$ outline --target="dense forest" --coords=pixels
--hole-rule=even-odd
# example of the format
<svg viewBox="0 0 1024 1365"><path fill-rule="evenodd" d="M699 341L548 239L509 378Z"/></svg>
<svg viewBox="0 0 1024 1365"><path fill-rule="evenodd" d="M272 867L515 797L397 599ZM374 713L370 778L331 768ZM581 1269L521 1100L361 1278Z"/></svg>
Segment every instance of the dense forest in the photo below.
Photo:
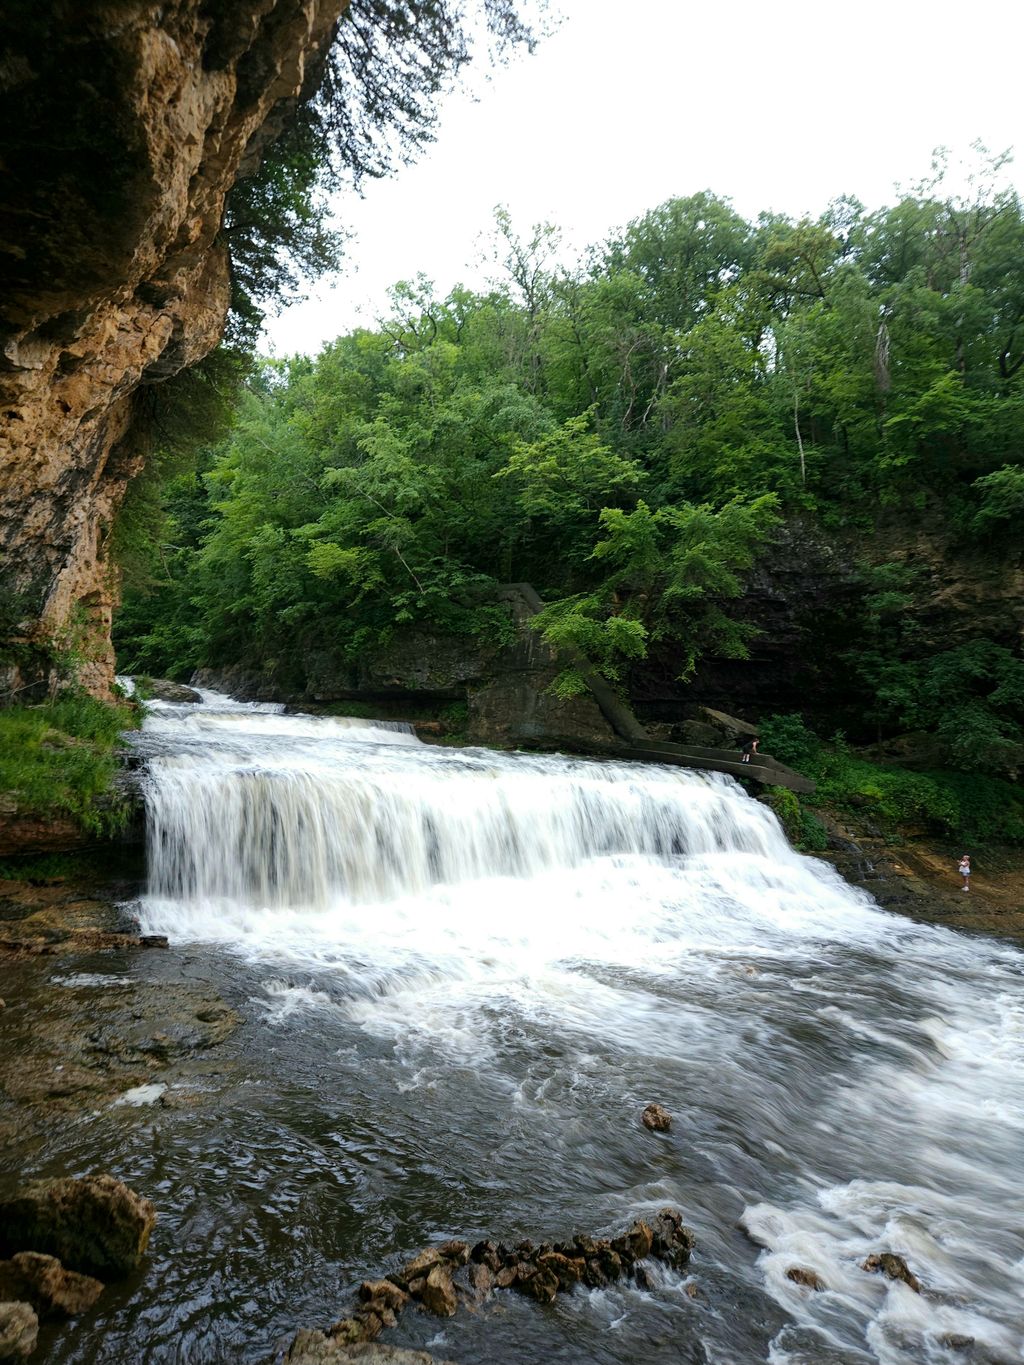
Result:
<svg viewBox="0 0 1024 1365"><path fill-rule="evenodd" d="M944 766L1015 777L1024 754L1024 671L1012 621L973 632L969 621L939 645L922 625L924 593L935 591L912 556L892 549L924 530L958 553L1008 564L1024 510L1024 208L1014 192L992 192L981 175L970 200L944 195L941 178L875 213L844 199L813 222L765 214L750 223L709 192L665 202L592 250L573 270L554 267L559 234L547 225L521 236L503 210L495 216L500 276L486 292L438 295L425 279L397 285L388 319L335 341L318 356L248 362L227 351L157 397L150 475L135 486L119 530L127 590L115 635L124 669L185 677L196 665L272 661L299 685L304 653L315 644L350 658L375 650L406 626L497 638L508 625L493 596L499 582L530 580L549 604L539 623L551 643L581 649L607 677L627 689L655 650L685 681L703 657L743 658L760 629L743 600L747 575L791 525L811 526L853 555L856 577L834 666L843 679L843 727L861 735L929 732ZM570 694L581 682L569 666L556 685Z"/></svg>

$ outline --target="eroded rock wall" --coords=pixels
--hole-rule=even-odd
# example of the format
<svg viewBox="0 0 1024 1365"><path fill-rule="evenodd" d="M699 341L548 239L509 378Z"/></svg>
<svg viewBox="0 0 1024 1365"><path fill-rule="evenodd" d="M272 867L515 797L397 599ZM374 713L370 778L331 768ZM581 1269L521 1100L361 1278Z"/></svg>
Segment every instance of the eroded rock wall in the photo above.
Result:
<svg viewBox="0 0 1024 1365"><path fill-rule="evenodd" d="M160 382L204 357L220 340L230 297L229 260L218 238L227 193L239 175L254 171L266 140L313 82L347 0L180 0L159 4L130 0L57 0L30 6L17 0L0 15L0 423L0 593L4 633L28 644L54 638L75 646L82 683L99 696L108 692L114 672L109 627L118 584L107 550L113 518L143 456L132 436L134 405L143 386ZM24 665L0 667L0 695L31 682Z"/></svg>

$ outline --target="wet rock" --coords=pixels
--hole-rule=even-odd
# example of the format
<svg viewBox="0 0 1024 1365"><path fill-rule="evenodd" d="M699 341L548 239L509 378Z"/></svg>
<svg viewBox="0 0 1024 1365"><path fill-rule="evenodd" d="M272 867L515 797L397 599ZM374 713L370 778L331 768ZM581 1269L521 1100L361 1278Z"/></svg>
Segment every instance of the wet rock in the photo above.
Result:
<svg viewBox="0 0 1024 1365"><path fill-rule="evenodd" d="M437 1247L425 1249L403 1267L401 1271L396 1273L392 1278L400 1287L409 1289L414 1282L420 1279L425 1279L431 1269L443 1261L441 1253Z"/></svg>
<svg viewBox="0 0 1024 1365"><path fill-rule="evenodd" d="M326 1338L318 1333L299 1333L287 1358L288 1364L347 1358L338 1354L338 1349L365 1342L392 1325L409 1296L419 1301L426 1310L446 1318L455 1314L461 1294L463 1301L476 1304L493 1289L512 1289L541 1303L552 1303L559 1292L570 1292L579 1284L597 1288L631 1275L641 1287L652 1291L656 1283L641 1262L652 1255L678 1269L688 1262L695 1238L676 1209L665 1208L649 1223L638 1219L615 1240L576 1233L570 1242L535 1244L527 1239L513 1246L482 1240L471 1248L463 1241L450 1241L423 1251L385 1281L364 1281L359 1292L361 1303L353 1315L333 1325ZM467 1264L468 1291L461 1279L457 1285L454 1276Z"/></svg>
<svg viewBox="0 0 1024 1365"><path fill-rule="evenodd" d="M553 1302L562 1287L558 1276L553 1268L542 1265L535 1268L531 1267L531 1273L527 1276L521 1276L517 1286L521 1292L538 1302L545 1303Z"/></svg>
<svg viewBox="0 0 1024 1365"><path fill-rule="evenodd" d="M359 1325L359 1335L357 1340L362 1341L372 1340L379 1336L385 1324L383 1315L375 1312L371 1309L367 1308L360 1311L355 1317Z"/></svg>
<svg viewBox="0 0 1024 1365"><path fill-rule="evenodd" d="M695 1241L693 1232L683 1225L681 1215L675 1210L669 1208L661 1210L652 1224L652 1255L679 1270L688 1263Z"/></svg>
<svg viewBox="0 0 1024 1365"><path fill-rule="evenodd" d="M905 1283L916 1293L922 1292L920 1282L909 1268L903 1257L893 1253L880 1253L869 1256L862 1264L862 1269L869 1272L884 1274L887 1278Z"/></svg>
<svg viewBox="0 0 1024 1365"><path fill-rule="evenodd" d="M350 1317L341 1320L331 1326L327 1335L331 1340L340 1344L347 1344L360 1343L366 1340L366 1330L361 1317ZM314 1333L318 1337L322 1334Z"/></svg>
<svg viewBox="0 0 1024 1365"><path fill-rule="evenodd" d="M655 1281L649 1269L641 1264L634 1266L633 1275L634 1281L641 1290L652 1293L655 1288Z"/></svg>
<svg viewBox="0 0 1024 1365"><path fill-rule="evenodd" d="M27 1358L35 1349L38 1332L38 1317L29 1304L22 1302L0 1302L0 1362L12 1362Z"/></svg>
<svg viewBox="0 0 1024 1365"><path fill-rule="evenodd" d="M336 1362L359 1361L371 1365L453 1365L425 1352L398 1348L378 1343L363 1342L348 1344L327 1336L320 1332L303 1330L297 1334L285 1358L285 1365L332 1365Z"/></svg>
<svg viewBox="0 0 1024 1365"><path fill-rule="evenodd" d="M419 1296L420 1300L428 1311L440 1317L450 1317L455 1314L458 1304L451 1271L446 1265L439 1263L431 1268Z"/></svg>
<svg viewBox="0 0 1024 1365"><path fill-rule="evenodd" d="M637 1220L623 1236L612 1240L611 1244L612 1249L627 1260L641 1260L650 1255L653 1244L653 1230L641 1220Z"/></svg>
<svg viewBox="0 0 1024 1365"><path fill-rule="evenodd" d="M0 949L7 953L50 956L90 952L119 952L168 947L168 938L162 935L142 935L120 932L110 932L96 929L56 928L35 921L0 936Z"/></svg>
<svg viewBox="0 0 1024 1365"><path fill-rule="evenodd" d="M58 989L41 989L25 999L30 1008L12 1014L8 1047L0 1055L0 1089L27 1118L40 1107L73 1111L85 1106L95 1108L138 1086L153 1083L154 1073L187 1062L228 1039L241 1020L219 997L182 985L170 990L161 984L113 978L102 984L73 977Z"/></svg>
<svg viewBox="0 0 1024 1365"><path fill-rule="evenodd" d="M437 1250L444 1259L460 1266L467 1264L470 1256L470 1248L467 1242L455 1238L439 1245Z"/></svg>
<svg viewBox="0 0 1024 1365"><path fill-rule="evenodd" d="M35 1252L20 1252L7 1261L0 1261L0 1301L23 1300L31 1305L41 1320L74 1316L91 1308L103 1290L103 1284L97 1279L68 1270L54 1257Z"/></svg>
<svg viewBox="0 0 1024 1365"><path fill-rule="evenodd" d="M664 1107L656 1103L651 1103L642 1111L641 1120L644 1126L652 1131L664 1132L670 1130L672 1122L671 1116Z"/></svg>
<svg viewBox="0 0 1024 1365"><path fill-rule="evenodd" d="M586 1261L583 1276L583 1281L589 1288L604 1288L609 1281L602 1268L600 1260L595 1257Z"/></svg>
<svg viewBox="0 0 1024 1365"><path fill-rule="evenodd" d="M480 1241L473 1246L471 1253L471 1260L475 1263L484 1264L492 1273L496 1273L501 1268L502 1260L497 1244L492 1241Z"/></svg>
<svg viewBox="0 0 1024 1365"><path fill-rule="evenodd" d="M554 1274L560 1289L566 1293L582 1280L585 1263L582 1259L568 1257L558 1252L553 1251L541 1255L538 1259L541 1266Z"/></svg>
<svg viewBox="0 0 1024 1365"><path fill-rule="evenodd" d="M17 1195L0 1203L0 1255L27 1249L55 1256L69 1269L104 1278L115 1278L139 1267L156 1219L155 1207L112 1176L106 1174L82 1179L62 1179L38 1182L25 1186Z"/></svg>
<svg viewBox="0 0 1024 1365"><path fill-rule="evenodd" d="M975 1343L975 1338L967 1335L952 1333L947 1333L940 1337L940 1344L952 1350L969 1350Z"/></svg>
<svg viewBox="0 0 1024 1365"><path fill-rule="evenodd" d="M400 1311L408 1301L410 1296L392 1281L387 1279L375 1281L365 1281L360 1285L359 1296L364 1301L376 1305L382 1305L395 1312Z"/></svg>
<svg viewBox="0 0 1024 1365"><path fill-rule="evenodd" d="M494 1283L494 1276L491 1270L486 1264L475 1262L470 1265L468 1273L469 1284L478 1295L485 1296L492 1290Z"/></svg>
<svg viewBox="0 0 1024 1365"><path fill-rule="evenodd" d="M795 1283L815 1291L825 1290L827 1285L820 1275L812 1269L804 1267L795 1266L786 1270L786 1278Z"/></svg>
<svg viewBox="0 0 1024 1365"><path fill-rule="evenodd" d="M188 686L165 679L149 679L147 689L151 697L158 700L175 703L199 703L203 700L199 692Z"/></svg>

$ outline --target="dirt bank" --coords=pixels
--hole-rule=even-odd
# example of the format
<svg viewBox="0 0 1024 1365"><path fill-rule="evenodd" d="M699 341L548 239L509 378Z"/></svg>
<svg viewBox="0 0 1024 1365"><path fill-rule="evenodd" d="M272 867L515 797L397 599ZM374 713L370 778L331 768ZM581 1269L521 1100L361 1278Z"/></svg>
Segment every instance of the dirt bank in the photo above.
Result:
<svg viewBox="0 0 1024 1365"><path fill-rule="evenodd" d="M1008 848L974 850L925 838L908 838L894 844L867 831L837 814L818 811L830 834L831 848L824 854L853 885L862 886L886 908L921 921L1024 943L1024 850ZM962 852L971 852L973 869L969 893L962 892L957 865Z"/></svg>

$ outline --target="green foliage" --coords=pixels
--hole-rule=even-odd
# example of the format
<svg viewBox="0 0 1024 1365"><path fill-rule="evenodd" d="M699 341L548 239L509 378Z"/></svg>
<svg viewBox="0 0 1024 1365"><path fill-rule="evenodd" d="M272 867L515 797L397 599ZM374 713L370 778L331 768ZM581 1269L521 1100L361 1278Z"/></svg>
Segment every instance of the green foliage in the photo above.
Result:
<svg viewBox="0 0 1024 1365"><path fill-rule="evenodd" d="M777 817L787 837L792 844L798 844L802 831L801 807L798 795L787 788L775 787L768 790L766 797L766 802Z"/></svg>
<svg viewBox="0 0 1024 1365"><path fill-rule="evenodd" d="M755 550L775 524L775 497L767 495L750 503L735 499L717 511L710 506L676 505L653 510L642 499L633 511L605 507L598 519L605 538L597 540L589 560L600 562L605 576L596 591L556 601L537 617L536 626L554 648L587 657L606 678L618 680L625 662L645 658L649 638L668 639L677 647L680 677L690 676L701 653L712 650L721 657L745 657L752 627L725 614L719 601L740 596L743 585L737 571L751 567ZM585 686L577 668L569 668L555 683L561 695L573 695Z"/></svg>
<svg viewBox="0 0 1024 1365"><path fill-rule="evenodd" d="M763 749L815 779L818 789L806 804L831 806L870 819L889 835L924 830L975 843L1024 843L1024 798L1018 786L992 776L940 770L920 771L869 761L852 753L841 736L827 744L814 735L798 715L769 716L759 727ZM812 849L813 832L802 822L795 842ZM790 839L798 828L792 812L784 823Z"/></svg>
<svg viewBox="0 0 1024 1365"><path fill-rule="evenodd" d="M18 812L41 816L71 816L87 831L97 834L111 833L122 825L127 815L125 804L109 795L118 767L116 752L122 731L138 726L138 708L126 705L109 705L83 694L68 693L51 702L35 706L14 706L0 711L0 795L13 802Z"/></svg>
<svg viewBox="0 0 1024 1365"><path fill-rule="evenodd" d="M843 723L858 740L920 729L935 738L939 764L1012 778L1024 767L1024 668L1013 624L976 626L945 589L938 555L919 555L915 539L944 540L996 571L1011 552L1024 497L1024 269L1024 207L981 181L970 204L934 184L874 214L852 199L835 203L816 220L764 215L750 223L709 192L659 205L566 272L553 267L557 230L541 223L522 235L498 209L494 256L502 277L479 295L459 287L443 299L422 276L394 287L391 318L332 343L317 357L263 362L243 378L228 431L201 437L195 473L173 464L173 441L153 438L161 494L141 488L117 535L139 553L118 550L130 584L116 629L123 667L179 677L201 663L262 663L301 686L308 659L343 668L411 628L497 643L509 638L510 619L495 590L502 582L532 581L548 604L536 625L567 660L556 687L568 696L584 686L584 661L625 689L652 666L687 679L703 658L744 659L760 624L750 586L763 554L784 569L787 519L835 541L838 561L864 549L840 623L801 622L826 684L842 694ZM398 54L429 50L449 71L464 58L453 28L464 11L381 3L351 8L340 33L369 44L364 78L375 81L380 115L402 79L378 41L390 33ZM264 206L305 233L301 194L271 157ZM312 116L278 151L310 172L325 129ZM373 174L374 127L363 124L351 167ZM409 106L410 148L429 124L426 104ZM891 796L892 809L940 808L909 790ZM159 423L184 432L192 411Z"/></svg>
<svg viewBox="0 0 1024 1365"><path fill-rule="evenodd" d="M979 507L973 519L973 530L983 534L993 532L1019 537L1021 521L1024 516L1024 467L1007 465L975 481L971 488L979 495Z"/></svg>

